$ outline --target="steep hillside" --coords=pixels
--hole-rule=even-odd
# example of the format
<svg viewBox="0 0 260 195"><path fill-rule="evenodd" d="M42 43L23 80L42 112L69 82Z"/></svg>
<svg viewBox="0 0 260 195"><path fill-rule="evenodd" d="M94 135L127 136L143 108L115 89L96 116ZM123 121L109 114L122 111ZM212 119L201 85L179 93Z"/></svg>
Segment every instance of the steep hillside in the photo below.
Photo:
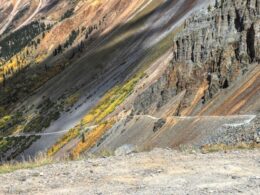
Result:
<svg viewBox="0 0 260 195"><path fill-rule="evenodd" d="M57 156L69 151L73 156L86 151L99 153L105 150L112 152L124 145L129 144L141 150L147 150L157 147L169 147L178 148L188 146L203 147L207 145L222 144L235 145L243 142L250 143L259 142L259 92L260 82L258 30L259 22L257 11L259 8L257 2L227 1L222 1L191 17L185 21L183 30L174 36L173 47L173 57L167 61L167 53L157 61L147 71L147 76L136 86L135 91L111 116L115 117L112 122L113 127L96 128L85 135L83 140L79 139L65 147Z"/></svg>
<svg viewBox="0 0 260 195"><path fill-rule="evenodd" d="M230 131L224 127L249 124L254 127L235 129L251 136L246 142L257 142L259 135L259 78L259 35L259 0L234 0L230 1L182 0L169 1L145 0L84 0L66 1L30 0L6 1L2 0L0 10L0 50L0 158L4 160L33 156L40 152L46 152L51 156L59 157L68 155L75 157L86 152L101 152L105 150L113 151L124 144L132 144L143 150L159 147L179 147L183 145L194 145L202 147L206 144L216 144L210 141L222 131Z"/></svg>

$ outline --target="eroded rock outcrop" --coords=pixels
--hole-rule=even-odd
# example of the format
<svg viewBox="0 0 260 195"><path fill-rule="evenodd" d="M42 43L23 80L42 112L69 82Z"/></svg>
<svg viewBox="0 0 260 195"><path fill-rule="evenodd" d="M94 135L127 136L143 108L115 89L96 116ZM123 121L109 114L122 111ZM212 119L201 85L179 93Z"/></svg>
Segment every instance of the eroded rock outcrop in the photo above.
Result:
<svg viewBox="0 0 260 195"><path fill-rule="evenodd" d="M197 109L221 90L229 87L231 83L247 72L251 65L259 64L260 60L260 21L259 17L260 11L260 0L226 0L222 1L216 1L215 5L209 6L207 9L196 14L185 21L184 28L174 39L173 50L173 60L166 71L161 78L136 99L134 106L135 113L149 113L150 107L155 106L158 110L172 98L181 92L185 92L185 95L181 97L180 105L173 115L188 115L194 113L195 108Z"/></svg>

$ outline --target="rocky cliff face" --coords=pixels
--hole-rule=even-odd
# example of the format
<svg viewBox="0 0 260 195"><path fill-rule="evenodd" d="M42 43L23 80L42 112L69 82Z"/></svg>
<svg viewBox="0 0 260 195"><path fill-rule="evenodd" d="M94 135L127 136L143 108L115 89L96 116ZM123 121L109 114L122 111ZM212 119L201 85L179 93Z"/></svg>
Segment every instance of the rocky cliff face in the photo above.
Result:
<svg viewBox="0 0 260 195"><path fill-rule="evenodd" d="M130 141L123 139L131 137L143 144L146 138L155 134L162 134L159 147L174 147L187 142L187 135L193 134L188 140L199 140L203 129L216 129L227 122L220 117L218 122L214 117L209 117L207 122L203 119L198 123L198 117L172 117L170 116L205 115L236 115L238 110L243 110L243 115L260 110L259 93L260 88L259 45L259 1L232 0L218 1L207 8L212 0L178 0L174 1L116 0L69 1L47 0L36 1L20 0L7 4L8 0L0 1L5 2L4 7L0 2L0 33L5 32L0 38L0 159L7 160L19 156L23 151L25 156L36 155L38 151L44 151L51 147L50 154L61 155L72 152L76 155L96 143L101 143L111 131L102 137L109 127L92 129L86 136L97 135L94 140L90 139L82 144L81 139L81 130L85 132L85 127L96 125L108 121L112 124L116 121L124 121L124 117L130 114L151 115L140 118L131 116L122 129L115 129L118 142L110 139L115 148ZM159 146L149 142L149 147ZM176 30L180 31L172 40ZM130 112L134 103L134 112ZM216 121L214 127L211 121ZM205 6L205 10L199 10ZM191 14L197 12L196 16Z"/></svg>
<svg viewBox="0 0 260 195"><path fill-rule="evenodd" d="M166 53L169 54L172 46L171 41L171 33L175 30L178 23L181 23L192 13L202 6L207 5L208 1L204 0L149 1L143 0L130 1L126 0L106 0L76 1L66 0L62 1L56 0L21 0L13 1L8 10L3 13L10 16L4 21L0 21L0 159L6 160L14 158L24 152L25 156L34 155L39 151L46 150L54 144L67 136L70 132L62 134L79 125L86 115L92 115L92 110L99 110L102 118L97 122L95 117L84 122L86 126L98 123L116 109L132 93L133 89L143 77L143 71L149 66L153 67L152 63ZM72 141L80 136L77 132L62 144ZM3 6L0 2L0 11L8 8L7 4ZM105 96L113 99L113 103L109 101L103 101ZM25 10L21 11L23 5L27 5ZM100 110L98 105L102 105ZM1 1L7 3L7 0ZM150 85L149 81L146 85Z"/></svg>
<svg viewBox="0 0 260 195"><path fill-rule="evenodd" d="M259 38L259 3L255 1L233 0L223 0L215 3L194 15L184 22L183 29L174 38L172 46L172 56L163 56L163 60L157 62L151 66L149 71L129 99L125 102L124 107L133 108L132 112L123 112L122 116L117 116L118 122L106 132L96 145L88 151L97 154L105 150L114 152L123 145L136 147L140 151L161 147L180 148L191 147L200 148L206 145L223 144L235 146L242 142L257 145L259 141L258 125L260 105L259 101L260 95ZM124 118L123 114L131 114Z"/></svg>
<svg viewBox="0 0 260 195"><path fill-rule="evenodd" d="M134 106L135 113L149 113L150 108L155 105L157 111L172 98L181 92L184 93L177 108L172 114L175 115L187 115L196 113L206 102L217 94L220 90L228 88L230 84L248 71L252 65L259 64L260 60L260 22L259 18L260 10L260 0L225 0L216 2L214 6L210 6L205 10L191 17L185 22L184 29L174 38L173 49L173 57L172 62L160 79L136 99Z"/></svg>

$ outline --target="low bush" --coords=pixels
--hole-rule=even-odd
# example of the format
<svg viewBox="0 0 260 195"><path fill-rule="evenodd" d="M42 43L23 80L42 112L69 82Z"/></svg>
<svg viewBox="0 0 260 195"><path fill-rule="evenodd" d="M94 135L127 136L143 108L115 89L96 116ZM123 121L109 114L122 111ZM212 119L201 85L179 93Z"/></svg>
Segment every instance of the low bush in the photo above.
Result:
<svg viewBox="0 0 260 195"><path fill-rule="evenodd" d="M32 160L21 162L13 162L5 163L1 165L0 166L0 174L8 173L11 172L22 169L30 169L39 167L45 165L49 164L54 163L54 160L51 158L45 155L40 155L38 156Z"/></svg>
<svg viewBox="0 0 260 195"><path fill-rule="evenodd" d="M80 127L79 125L73 128L67 133L56 142L56 144L55 144L47 151L47 155L49 156L53 156L56 153L66 144L71 140L78 136L80 132Z"/></svg>
<svg viewBox="0 0 260 195"><path fill-rule="evenodd" d="M85 137L84 140L80 141L74 149L72 150L71 155L72 159L78 158L82 152L86 151L95 145L98 141L104 134L105 132L113 126L114 122L115 121L109 121L102 123L92 130L86 133L84 137Z"/></svg>

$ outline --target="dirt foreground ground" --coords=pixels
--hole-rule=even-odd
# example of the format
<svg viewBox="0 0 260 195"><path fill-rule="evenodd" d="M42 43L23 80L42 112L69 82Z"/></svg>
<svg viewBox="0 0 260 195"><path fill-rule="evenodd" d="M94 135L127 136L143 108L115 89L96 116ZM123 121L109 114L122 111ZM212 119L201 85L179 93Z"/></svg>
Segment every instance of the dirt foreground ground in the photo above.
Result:
<svg viewBox="0 0 260 195"><path fill-rule="evenodd" d="M0 175L0 194L85 194L148 194L225 194L260 194L260 150L245 150L213 153L207 154L196 153L192 154L176 152L171 150L155 149L154 151L147 153L132 154L127 156L117 156L105 158L91 159L50 165L30 170L20 170L12 173Z"/></svg>

